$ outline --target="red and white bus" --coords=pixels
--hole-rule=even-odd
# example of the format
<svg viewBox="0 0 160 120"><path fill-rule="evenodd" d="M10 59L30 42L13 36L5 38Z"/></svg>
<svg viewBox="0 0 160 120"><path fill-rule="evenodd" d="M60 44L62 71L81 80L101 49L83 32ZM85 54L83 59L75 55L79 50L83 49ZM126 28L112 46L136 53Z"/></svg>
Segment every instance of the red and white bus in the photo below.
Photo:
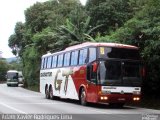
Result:
<svg viewBox="0 0 160 120"><path fill-rule="evenodd" d="M62 98L67 98L72 99L79 100L82 105L86 105L87 102L98 103L104 103L115 104L123 106L126 102L137 102L140 100L143 71L141 62L138 48L134 46L114 43L95 43L88 42L69 47L62 51L54 53L49 53L42 56L41 68L40 73L40 92L46 95L46 98L51 98L52 99L56 96Z"/></svg>

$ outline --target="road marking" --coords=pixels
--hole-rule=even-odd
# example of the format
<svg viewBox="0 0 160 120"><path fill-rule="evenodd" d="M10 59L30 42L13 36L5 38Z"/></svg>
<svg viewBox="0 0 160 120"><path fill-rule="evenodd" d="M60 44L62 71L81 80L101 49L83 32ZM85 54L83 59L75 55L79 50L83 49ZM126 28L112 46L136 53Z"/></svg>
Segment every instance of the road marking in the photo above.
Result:
<svg viewBox="0 0 160 120"><path fill-rule="evenodd" d="M28 114L20 110L10 106L4 103L0 103L2 105L6 107L15 111L19 113L26 114Z"/></svg>
<svg viewBox="0 0 160 120"><path fill-rule="evenodd" d="M19 105L24 104L39 104L37 105L42 104L67 104L65 103L7 103L10 104L15 104Z"/></svg>
<svg viewBox="0 0 160 120"><path fill-rule="evenodd" d="M18 96L14 95L14 97L12 94L12 97L21 98L44 98L40 96L22 96L24 95Z"/></svg>

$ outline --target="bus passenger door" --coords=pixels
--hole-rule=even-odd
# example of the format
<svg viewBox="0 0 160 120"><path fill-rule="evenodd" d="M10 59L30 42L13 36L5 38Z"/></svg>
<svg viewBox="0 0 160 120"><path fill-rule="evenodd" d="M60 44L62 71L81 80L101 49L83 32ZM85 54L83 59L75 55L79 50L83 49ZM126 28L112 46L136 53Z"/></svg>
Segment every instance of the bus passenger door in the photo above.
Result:
<svg viewBox="0 0 160 120"><path fill-rule="evenodd" d="M96 75L97 77L96 66L94 63L92 64L87 65L87 77L86 75L87 79L87 101L90 102L97 102L97 86L96 82L97 84L97 79L95 78L97 78Z"/></svg>

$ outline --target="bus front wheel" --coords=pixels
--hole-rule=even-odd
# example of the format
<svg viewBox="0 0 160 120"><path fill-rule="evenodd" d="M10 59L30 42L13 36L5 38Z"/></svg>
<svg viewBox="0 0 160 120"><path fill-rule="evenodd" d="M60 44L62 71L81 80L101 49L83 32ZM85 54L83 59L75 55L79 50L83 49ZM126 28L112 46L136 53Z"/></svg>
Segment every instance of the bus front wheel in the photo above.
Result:
<svg viewBox="0 0 160 120"><path fill-rule="evenodd" d="M82 88L80 96L80 104L85 106L86 105L87 105L86 97L86 93L84 89L85 88Z"/></svg>

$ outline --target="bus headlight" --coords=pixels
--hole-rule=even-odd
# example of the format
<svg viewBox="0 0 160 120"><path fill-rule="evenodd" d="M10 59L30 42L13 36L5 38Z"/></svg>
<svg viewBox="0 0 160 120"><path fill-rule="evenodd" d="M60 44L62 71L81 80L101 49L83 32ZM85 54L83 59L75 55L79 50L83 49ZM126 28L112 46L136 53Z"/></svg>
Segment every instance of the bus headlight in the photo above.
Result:
<svg viewBox="0 0 160 120"><path fill-rule="evenodd" d="M105 96L101 96L100 99L103 100L107 100L109 98Z"/></svg>
<svg viewBox="0 0 160 120"><path fill-rule="evenodd" d="M107 100L108 98L109 97L104 97L104 100Z"/></svg>
<svg viewBox="0 0 160 120"><path fill-rule="evenodd" d="M103 100L105 98L101 96L100 99Z"/></svg>
<svg viewBox="0 0 160 120"><path fill-rule="evenodd" d="M133 100L135 101L139 101L141 99L138 97L134 97Z"/></svg>

